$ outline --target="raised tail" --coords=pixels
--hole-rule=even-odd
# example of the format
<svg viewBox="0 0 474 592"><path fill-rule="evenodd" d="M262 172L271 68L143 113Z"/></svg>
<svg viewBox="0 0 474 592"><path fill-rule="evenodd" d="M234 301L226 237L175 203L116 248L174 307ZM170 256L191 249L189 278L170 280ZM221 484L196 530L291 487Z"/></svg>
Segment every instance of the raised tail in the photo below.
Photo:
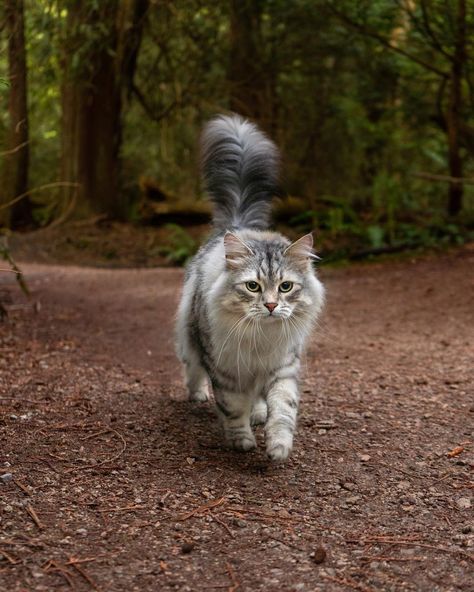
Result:
<svg viewBox="0 0 474 592"><path fill-rule="evenodd" d="M233 228L248 228L267 229L270 221L271 199L281 193L278 184L279 162L279 153L274 143L269 139L253 124L238 115L225 116L221 115L210 121L204 128L201 140L202 173L207 191L214 205L213 221L216 228L223 230Z"/></svg>

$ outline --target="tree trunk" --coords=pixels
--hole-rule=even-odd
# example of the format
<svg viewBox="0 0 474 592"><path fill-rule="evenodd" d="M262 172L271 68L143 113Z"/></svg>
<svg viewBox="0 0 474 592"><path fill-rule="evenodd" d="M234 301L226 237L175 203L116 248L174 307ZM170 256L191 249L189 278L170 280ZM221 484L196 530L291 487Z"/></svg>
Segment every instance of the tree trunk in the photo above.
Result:
<svg viewBox="0 0 474 592"><path fill-rule="evenodd" d="M5 7L6 26L8 35L9 80L10 86L8 111L10 119L4 158L2 177L0 202L7 203L17 197L26 193L28 189L29 147L27 93L27 75L24 27L24 11L23 0L6 0ZM33 226L32 207L30 199L27 195L2 212L6 225L15 229Z"/></svg>
<svg viewBox="0 0 474 592"><path fill-rule="evenodd" d="M450 177L463 178L463 160L461 154L461 143L462 95L462 80L466 57L466 0L458 0L457 23L455 50L452 60L449 101L446 120L447 124L449 164ZM453 217L461 211L463 204L463 182L451 182L449 186L448 203L448 214Z"/></svg>
<svg viewBox="0 0 474 592"><path fill-rule="evenodd" d="M262 10L263 6L262 0L230 0L231 15L230 22L230 51L228 73L228 79L230 90L230 97L229 104L231 110L256 120L266 129L270 129L273 125L271 113L271 106L268 102L268 77L262 53L262 42L260 36Z"/></svg>
<svg viewBox="0 0 474 592"><path fill-rule="evenodd" d="M85 1L71 0L68 4L68 24L63 56L65 74L61 90L62 122L61 181L79 183L79 188L66 188L65 195L71 200L77 191L78 199L76 214L82 216L92 213L103 213L119 218L126 217L128 204L120 192L120 151L122 136L122 108L125 90L129 89L133 78L144 18L148 5L148 0L124 0L119 3L114 0L104 0L93 7ZM84 24L95 32L104 31L102 35L96 36L95 41L88 40L89 48L87 55L82 58L79 68L74 67L74 57L85 41L78 32Z"/></svg>

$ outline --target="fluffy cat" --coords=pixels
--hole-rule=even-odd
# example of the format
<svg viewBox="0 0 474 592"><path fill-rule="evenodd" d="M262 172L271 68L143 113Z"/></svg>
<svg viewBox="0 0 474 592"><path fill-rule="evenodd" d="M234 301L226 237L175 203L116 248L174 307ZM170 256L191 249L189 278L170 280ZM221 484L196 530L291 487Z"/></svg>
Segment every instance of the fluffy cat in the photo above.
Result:
<svg viewBox="0 0 474 592"><path fill-rule="evenodd" d="M237 115L216 117L207 124L202 135L202 170L206 187L214 206L214 235L199 251L188 266L177 321L177 353L185 368L185 375L190 401L208 401L208 380L211 384L227 444L235 450L247 451L256 447L251 425L265 423L266 453L273 462L285 461L292 448L299 399L298 378L302 350L323 305L324 290L313 269L313 242L310 234L292 243L282 235L268 230L272 196L279 194L278 181L279 154L276 147L255 125Z"/></svg>

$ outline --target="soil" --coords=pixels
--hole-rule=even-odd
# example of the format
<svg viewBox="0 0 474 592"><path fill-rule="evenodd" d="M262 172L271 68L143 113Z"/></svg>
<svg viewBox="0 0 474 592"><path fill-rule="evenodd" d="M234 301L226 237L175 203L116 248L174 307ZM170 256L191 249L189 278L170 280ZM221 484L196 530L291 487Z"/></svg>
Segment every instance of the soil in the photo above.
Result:
<svg viewBox="0 0 474 592"><path fill-rule="evenodd" d="M285 465L273 466L265 460L262 429L258 429L259 449L246 455L224 450L211 404L188 404L173 346L172 325L183 273L180 269L105 269L24 264L33 298L25 302L9 273L0 274L0 293L10 297L8 320L0 325L0 589L12 592L64 590L137 591L199 590L250 591L442 591L473 590L474 570L473 470L474 465L473 284L474 248L468 246L448 254L320 271L329 293L326 313L306 355L299 426L293 455Z"/></svg>
<svg viewBox="0 0 474 592"><path fill-rule="evenodd" d="M175 263L180 264L187 256L191 256L209 232L209 226L205 224L196 225L178 228L176 224L161 224L157 226L140 224L123 223L110 220L104 217L98 217L88 220L72 221L28 232L14 233L8 241L16 258L24 262L75 265L86 265L111 268L124 267L146 267L169 266Z"/></svg>

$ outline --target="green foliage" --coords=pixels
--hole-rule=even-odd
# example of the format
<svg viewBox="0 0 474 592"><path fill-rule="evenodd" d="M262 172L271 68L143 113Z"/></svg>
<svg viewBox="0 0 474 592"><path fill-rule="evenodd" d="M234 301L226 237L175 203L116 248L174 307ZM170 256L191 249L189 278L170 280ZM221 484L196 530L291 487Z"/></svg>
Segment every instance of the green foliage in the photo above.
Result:
<svg viewBox="0 0 474 592"><path fill-rule="evenodd" d="M305 209L288 221L298 232L317 228L327 250L335 253L409 245L453 244L469 239L474 219L474 185L465 185L465 209L454 222L445 215L448 184L416 176L421 172L445 176L449 170L445 115L449 105L449 77L455 41L456 1L407 2L340 0L259 0L261 11L256 33L261 90L270 101L261 122L283 150L285 189L304 201ZM180 0L150 3L139 52L134 87L125 95L121 154L123 190L135 195L139 176L151 177L168 194L183 198L201 195L196 146L202 123L213 114L227 110L232 90L227 77L233 41L229 1ZM61 85L63 81L62 48L67 30L68 2L26 2L26 30L30 89L31 185L40 185L56 179L60 149ZM465 177L474 177L474 60L469 50L462 81L462 154ZM84 24L79 19L67 43L73 53L71 76L87 73L93 48L109 43L105 23ZM182 263L196 250L196 244L187 232L173 225L170 244L164 249L170 261ZM41 225L50 222L62 208L57 206L57 195L49 195L34 212ZM467 10L467 47L474 43L474 12ZM85 0L81 3L83 11L101 10L108 2ZM0 72L6 72L5 38L0 48ZM140 213L136 200L130 207L129 218L138 222ZM0 146L6 126L6 111L0 113ZM7 96L6 80L0 79L1 100Z"/></svg>
<svg viewBox="0 0 474 592"><path fill-rule="evenodd" d="M196 252L198 248L198 244L186 230L178 225L174 224L168 224L164 227L169 231L169 240L167 245L159 248L159 253L167 258L168 261L176 265L184 265Z"/></svg>

